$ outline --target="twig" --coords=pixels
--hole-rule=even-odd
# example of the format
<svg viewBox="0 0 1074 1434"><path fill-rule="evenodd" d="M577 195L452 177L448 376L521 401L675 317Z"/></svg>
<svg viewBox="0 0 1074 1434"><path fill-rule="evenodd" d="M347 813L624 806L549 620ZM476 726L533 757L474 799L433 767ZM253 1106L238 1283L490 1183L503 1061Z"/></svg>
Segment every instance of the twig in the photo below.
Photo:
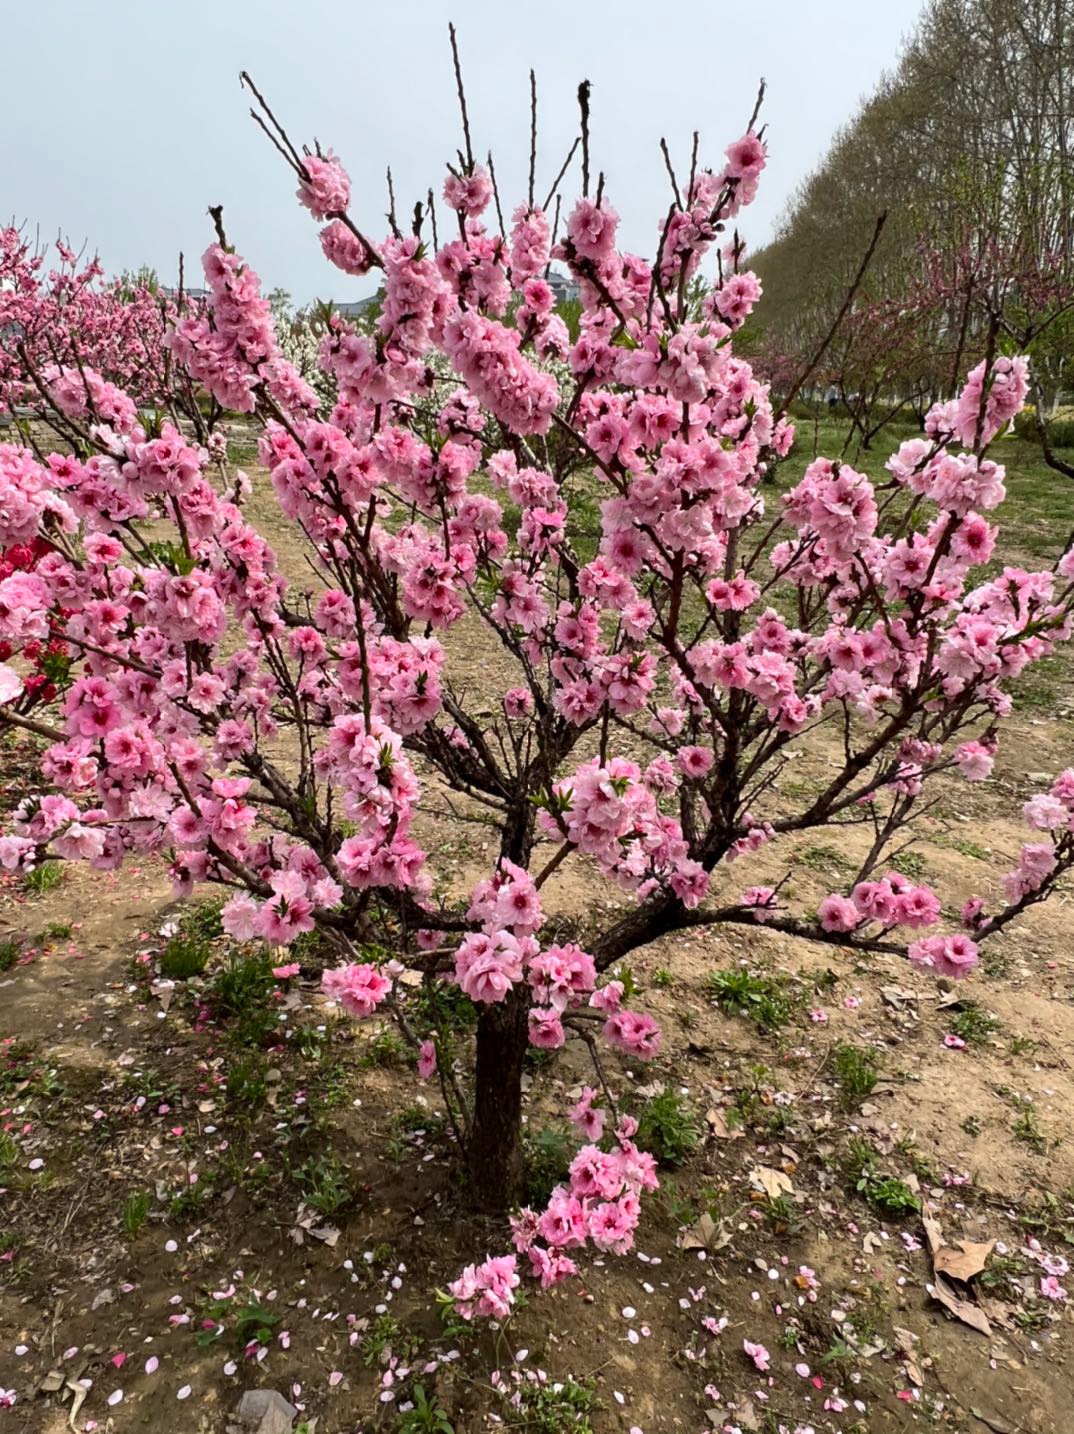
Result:
<svg viewBox="0 0 1074 1434"><path fill-rule="evenodd" d="M583 80L579 85L577 94L581 117L581 134L583 178L583 196L588 198L589 190L589 106L591 87L589 80Z"/></svg>
<svg viewBox="0 0 1074 1434"><path fill-rule="evenodd" d="M474 165L468 115L463 83L455 26L449 22L449 32L458 96L462 119L468 172L472 173Z"/></svg>

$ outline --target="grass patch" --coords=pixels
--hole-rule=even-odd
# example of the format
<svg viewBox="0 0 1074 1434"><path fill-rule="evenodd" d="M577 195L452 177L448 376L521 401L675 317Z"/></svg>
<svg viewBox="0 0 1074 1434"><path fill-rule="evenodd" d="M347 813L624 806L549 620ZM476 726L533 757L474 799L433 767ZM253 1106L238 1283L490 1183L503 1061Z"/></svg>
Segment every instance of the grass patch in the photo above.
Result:
<svg viewBox="0 0 1074 1434"><path fill-rule="evenodd" d="M0 973L4 973L10 970L16 965L22 949L22 943L19 937L13 936L0 937Z"/></svg>
<svg viewBox="0 0 1074 1434"><path fill-rule="evenodd" d="M746 967L710 973L707 980L708 992L718 1007L726 1014L740 1016L750 1020L762 1030L775 1030L790 1023L798 1013L802 1003L801 998L790 993L784 982L751 972Z"/></svg>
<svg viewBox="0 0 1074 1434"><path fill-rule="evenodd" d="M968 1043L986 1043L1001 1024L996 1016L983 1008L975 1001L966 1000L950 1022L951 1032Z"/></svg>
<svg viewBox="0 0 1074 1434"><path fill-rule="evenodd" d="M852 1189L881 1215L893 1218L920 1211L920 1200L908 1184L900 1178L880 1169L875 1151L862 1139L854 1139L848 1145L844 1163L845 1174Z"/></svg>
<svg viewBox="0 0 1074 1434"><path fill-rule="evenodd" d="M124 1204L121 1216L121 1222L124 1233L129 1240L136 1238L148 1216L152 1201L149 1191L138 1191L130 1194Z"/></svg>
<svg viewBox="0 0 1074 1434"><path fill-rule="evenodd" d="M680 1166L697 1148L701 1139L700 1127L692 1111L680 1092L669 1088L646 1101L638 1114L637 1142L641 1149L651 1152L661 1165Z"/></svg>
<svg viewBox="0 0 1074 1434"><path fill-rule="evenodd" d="M53 860L47 860L24 875L22 882L23 889L27 894L37 897L43 896L59 887L65 879L61 863Z"/></svg>
<svg viewBox="0 0 1074 1434"><path fill-rule="evenodd" d="M839 1042L834 1049L833 1068L843 1107L849 1110L857 1109L873 1091L879 1078L880 1051L874 1046L858 1046L845 1042Z"/></svg>

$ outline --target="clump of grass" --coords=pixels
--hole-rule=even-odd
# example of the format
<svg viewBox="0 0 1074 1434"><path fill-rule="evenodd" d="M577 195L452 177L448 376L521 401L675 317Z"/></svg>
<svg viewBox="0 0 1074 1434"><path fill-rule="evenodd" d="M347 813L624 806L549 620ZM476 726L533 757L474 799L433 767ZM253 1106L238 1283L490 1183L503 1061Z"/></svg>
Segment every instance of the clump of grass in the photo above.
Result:
<svg viewBox="0 0 1074 1434"><path fill-rule="evenodd" d="M985 1010L976 1001L966 1000L950 1022L950 1031L968 1043L982 1043L988 1040L999 1027L1000 1022L994 1014Z"/></svg>
<svg viewBox="0 0 1074 1434"><path fill-rule="evenodd" d="M0 974L9 971L16 965L22 950L22 942L17 936L0 936Z"/></svg>
<svg viewBox="0 0 1074 1434"><path fill-rule="evenodd" d="M184 910L176 924L176 929L168 939L160 958L160 969L163 976L175 980L187 980L204 972L212 954L213 943L223 935L221 916L221 902L217 900L197 903Z"/></svg>
<svg viewBox="0 0 1074 1434"><path fill-rule="evenodd" d="M48 860L26 873L22 880L23 890L34 896L43 896L56 889L65 880L61 862Z"/></svg>
<svg viewBox="0 0 1074 1434"><path fill-rule="evenodd" d="M872 1046L859 1046L845 1042L839 1042L834 1049L833 1066L843 1106L847 1109L856 1109L872 1094L879 1078L880 1051Z"/></svg>
<svg viewBox="0 0 1074 1434"><path fill-rule="evenodd" d="M724 1013L746 1017L763 1030L775 1030L789 1023L796 1014L801 1002L787 991L785 984L772 978L753 973L744 966L710 973L707 982L709 993Z"/></svg>
<svg viewBox="0 0 1074 1434"><path fill-rule="evenodd" d="M652 979L653 985L661 989L667 989L672 985L674 979L671 971L666 968L659 968L654 973Z"/></svg>
<svg viewBox="0 0 1074 1434"><path fill-rule="evenodd" d="M668 1089L648 1099L639 1112L637 1139L641 1148L650 1152L663 1165L674 1166L681 1165L698 1147L701 1137L700 1127L688 1104L679 1091Z"/></svg>
<svg viewBox="0 0 1074 1434"><path fill-rule="evenodd" d="M276 1029L278 1021L271 1003L275 986L271 959L267 951L258 949L247 953L231 950L225 963L215 972L208 991L209 1003L216 1017L232 1026L234 1036L242 1045L262 1045Z"/></svg>
<svg viewBox="0 0 1074 1434"><path fill-rule="evenodd" d="M138 1191L130 1194L124 1204L121 1216L122 1229L129 1240L133 1240L138 1235L148 1216L151 1205L151 1194L147 1191Z"/></svg>

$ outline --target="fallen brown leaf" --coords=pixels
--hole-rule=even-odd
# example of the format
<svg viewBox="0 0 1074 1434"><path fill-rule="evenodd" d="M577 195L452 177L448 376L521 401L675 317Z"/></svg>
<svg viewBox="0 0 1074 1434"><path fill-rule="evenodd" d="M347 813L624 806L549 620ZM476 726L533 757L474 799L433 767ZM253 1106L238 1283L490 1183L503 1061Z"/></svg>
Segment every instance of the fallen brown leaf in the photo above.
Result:
<svg viewBox="0 0 1074 1434"><path fill-rule="evenodd" d="M700 1249L716 1251L730 1243L733 1233L727 1221L722 1219L718 1225L708 1212L703 1212L697 1222L681 1231L677 1239L677 1246L684 1250L695 1250Z"/></svg>
<svg viewBox="0 0 1074 1434"><path fill-rule="evenodd" d="M789 1176L780 1170L764 1166L757 1166L750 1172L749 1177L752 1185L762 1190L770 1200L774 1200L785 1194L791 1193L793 1189L793 1184Z"/></svg>
<svg viewBox="0 0 1074 1434"><path fill-rule="evenodd" d="M954 1289L941 1275L937 1275L935 1282L926 1285L927 1292L948 1310L957 1319L987 1336L991 1334L991 1325L983 1310L975 1303L959 1296Z"/></svg>
<svg viewBox="0 0 1074 1434"><path fill-rule="evenodd" d="M729 1126L723 1113L720 1109L713 1107L707 1113L706 1119L714 1135L720 1139L739 1139L744 1137L744 1132L740 1129Z"/></svg>
<svg viewBox="0 0 1074 1434"><path fill-rule="evenodd" d="M938 1273L947 1274L963 1282L967 1282L984 1269L988 1258L994 1248L995 1240L978 1243L961 1239L956 1241L954 1246L945 1245L934 1254L934 1270Z"/></svg>

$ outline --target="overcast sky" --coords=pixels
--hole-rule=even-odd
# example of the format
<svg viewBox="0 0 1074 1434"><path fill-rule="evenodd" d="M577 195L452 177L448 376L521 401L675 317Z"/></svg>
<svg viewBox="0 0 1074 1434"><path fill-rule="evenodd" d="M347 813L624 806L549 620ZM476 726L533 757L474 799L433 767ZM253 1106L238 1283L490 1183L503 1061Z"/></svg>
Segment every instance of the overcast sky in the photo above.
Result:
<svg viewBox="0 0 1074 1434"><path fill-rule="evenodd" d="M651 255L670 195L657 144L665 134L680 174L688 172L692 130L701 130L701 161L713 164L745 127L761 75L767 80L768 168L742 226L751 244L764 242L793 188L823 154L831 135L890 64L920 10L920 0L836 0L662 1L552 0L525 6L499 0L410 0L373 4L345 0L101 0L95 7L64 0L14 6L3 24L5 141L0 152L0 214L90 243L110 271L150 263L170 283L181 247L191 262L213 237L206 206L222 202L230 241L256 266L268 287L283 285L300 301L355 298L375 287L371 280L348 280L323 260L312 220L293 198L294 178L251 120L237 74L247 68L297 144L318 140L341 155L354 181L353 215L377 238L384 231L385 163L391 162L401 216L442 176L461 138L446 30L449 15L458 26L476 152L492 148L505 208L524 198L528 147L528 69L535 67L539 88L538 196L545 195L577 129L576 87L583 76L592 82L592 157L623 220L624 246Z"/></svg>

